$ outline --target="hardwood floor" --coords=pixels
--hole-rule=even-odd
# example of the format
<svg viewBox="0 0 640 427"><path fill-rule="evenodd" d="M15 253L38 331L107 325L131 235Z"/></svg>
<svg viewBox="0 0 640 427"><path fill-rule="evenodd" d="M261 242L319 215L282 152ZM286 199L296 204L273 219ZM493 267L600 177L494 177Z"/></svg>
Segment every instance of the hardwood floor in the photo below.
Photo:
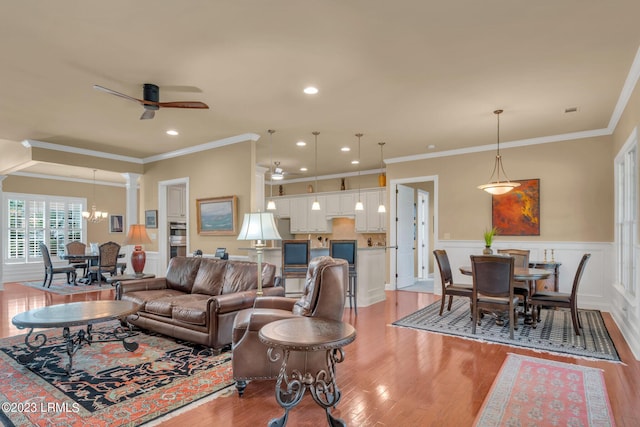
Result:
<svg viewBox="0 0 640 427"><path fill-rule="evenodd" d="M345 348L346 360L337 367L338 383L343 394L336 409L331 412L353 426L471 426L507 354L515 353L603 369L616 426L640 426L640 362L636 361L609 314L603 313L605 321L624 363L615 363L552 355L501 345L484 343L420 331L390 326L392 322L439 299L432 294L397 291L387 293L387 301L372 306L359 308L357 318L346 308L344 320L356 326L358 335L355 342ZM248 385L243 398L239 398L236 393L212 401L165 421L162 426L196 427L249 426L265 425L271 418L282 415L282 410L274 399L274 381L254 381ZM37 307L68 302L113 298L113 290L69 296L61 296L13 284L5 284L5 290L0 292L0 338L23 333L11 325L11 319L15 314ZM291 411L288 426L312 426L327 425L324 411L314 403L308 394L299 405Z"/></svg>

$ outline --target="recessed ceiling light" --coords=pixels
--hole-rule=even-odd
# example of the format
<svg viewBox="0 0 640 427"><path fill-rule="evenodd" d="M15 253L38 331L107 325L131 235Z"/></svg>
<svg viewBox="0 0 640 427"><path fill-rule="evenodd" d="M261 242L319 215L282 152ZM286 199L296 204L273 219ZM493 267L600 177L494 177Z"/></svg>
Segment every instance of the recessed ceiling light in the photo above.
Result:
<svg viewBox="0 0 640 427"><path fill-rule="evenodd" d="M175 136L179 135L179 132L175 130L171 129L169 130L166 131L166 132L168 135Z"/></svg>
<svg viewBox="0 0 640 427"><path fill-rule="evenodd" d="M353 160L352 159L351 164L357 165L355 164L359 164L359 160Z"/></svg>
<svg viewBox="0 0 640 427"><path fill-rule="evenodd" d="M308 169L305 167L301 167L299 170L302 172L306 172Z"/></svg>
<svg viewBox="0 0 640 427"><path fill-rule="evenodd" d="M296 145L301 147L306 146L306 142L304 141L298 141L297 143L296 141Z"/></svg>
<svg viewBox="0 0 640 427"><path fill-rule="evenodd" d="M430 149L434 149L436 146L433 144L431 144L426 148Z"/></svg>
<svg viewBox="0 0 640 427"><path fill-rule="evenodd" d="M349 152L350 150L350 148L348 147L343 147L342 146L341 151L345 152Z"/></svg>
<svg viewBox="0 0 640 427"><path fill-rule="evenodd" d="M303 90L305 94L313 95L318 93L318 89L316 87L310 86L308 87L307 87Z"/></svg>

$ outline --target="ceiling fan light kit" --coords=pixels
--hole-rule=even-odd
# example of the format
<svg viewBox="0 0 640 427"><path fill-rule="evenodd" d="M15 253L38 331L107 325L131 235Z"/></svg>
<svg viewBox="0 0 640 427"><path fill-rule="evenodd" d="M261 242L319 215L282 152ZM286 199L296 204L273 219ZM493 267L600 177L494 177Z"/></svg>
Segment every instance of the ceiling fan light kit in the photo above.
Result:
<svg viewBox="0 0 640 427"><path fill-rule="evenodd" d="M494 168L488 183L477 187L477 188L485 191L493 195L498 195L507 193L521 184L510 181L505 172L503 166L499 148L500 140L500 123L499 116L504 110L495 110L494 113L497 118L497 151L494 166ZM501 172L505 180L501 181Z"/></svg>

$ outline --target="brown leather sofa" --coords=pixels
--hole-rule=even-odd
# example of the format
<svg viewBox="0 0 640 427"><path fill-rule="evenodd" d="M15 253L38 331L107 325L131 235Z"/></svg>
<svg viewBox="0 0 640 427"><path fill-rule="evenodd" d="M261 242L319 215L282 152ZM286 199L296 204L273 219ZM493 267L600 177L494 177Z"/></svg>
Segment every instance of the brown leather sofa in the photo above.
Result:
<svg viewBox="0 0 640 427"><path fill-rule="evenodd" d="M300 316L319 317L335 320L342 320L345 301L345 287L348 282L348 264L346 260L323 256L312 259L308 267L303 295L299 299L280 297L258 297L253 308L240 311L235 319L233 327L232 348L233 354L232 359L233 375L239 395L242 396L248 380L277 378L281 364L282 357L277 362L270 361L267 355L267 348L258 338L259 331L265 324L278 320ZM292 351L287 366L291 369L298 369L303 372L312 371L327 370L326 355L323 351L308 353Z"/></svg>
<svg viewBox="0 0 640 427"><path fill-rule="evenodd" d="M232 327L236 314L241 310L252 307L256 297L257 275L257 263L194 257L174 257L170 261L165 277L124 281L116 283L116 299L131 301L141 305L140 313L128 317L129 322L141 328L188 341L208 346L217 350L231 344ZM275 265L263 263L262 277L264 295L284 296L284 288L275 285Z"/></svg>

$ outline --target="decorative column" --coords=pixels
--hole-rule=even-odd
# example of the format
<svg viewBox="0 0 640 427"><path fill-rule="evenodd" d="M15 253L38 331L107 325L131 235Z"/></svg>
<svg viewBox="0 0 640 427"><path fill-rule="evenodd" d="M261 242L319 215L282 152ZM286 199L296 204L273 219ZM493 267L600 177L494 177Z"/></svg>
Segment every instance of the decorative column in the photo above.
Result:
<svg viewBox="0 0 640 427"><path fill-rule="evenodd" d="M124 232L128 233L130 225L139 223L138 202L138 181L141 174L133 173L122 173L126 180L126 213L123 228ZM128 264L127 269L131 272L130 256L132 251L132 246L127 246L125 258Z"/></svg>

